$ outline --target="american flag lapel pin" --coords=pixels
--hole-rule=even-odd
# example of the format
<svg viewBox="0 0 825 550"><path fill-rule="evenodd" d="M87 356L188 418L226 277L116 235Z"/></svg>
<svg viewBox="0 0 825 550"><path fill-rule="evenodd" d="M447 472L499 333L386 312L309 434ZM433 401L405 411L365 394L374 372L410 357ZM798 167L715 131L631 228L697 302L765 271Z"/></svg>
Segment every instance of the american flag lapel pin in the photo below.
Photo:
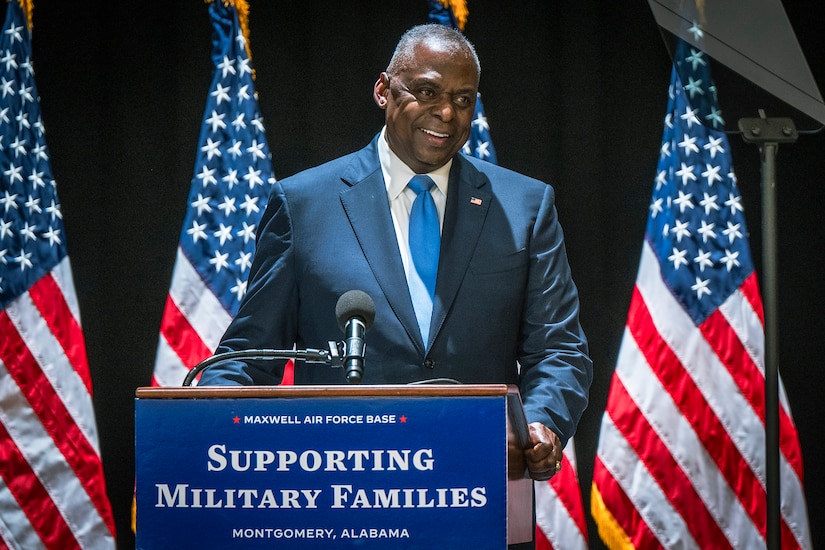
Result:
<svg viewBox="0 0 825 550"><path fill-rule="evenodd" d="M478 206L482 205L482 199L475 197L471 197L470 202L472 204Z"/></svg>

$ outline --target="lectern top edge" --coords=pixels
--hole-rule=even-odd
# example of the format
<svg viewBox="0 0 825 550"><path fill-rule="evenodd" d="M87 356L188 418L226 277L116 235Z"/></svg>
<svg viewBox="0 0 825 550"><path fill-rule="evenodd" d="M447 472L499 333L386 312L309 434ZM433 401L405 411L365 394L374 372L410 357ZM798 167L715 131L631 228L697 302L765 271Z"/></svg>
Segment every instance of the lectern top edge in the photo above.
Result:
<svg viewBox="0 0 825 550"><path fill-rule="evenodd" d="M210 398L286 398L309 397L369 397L462 396L502 396L519 393L515 385L500 384L428 385L359 385L347 386L343 385L311 386L250 386L216 387L141 387L136 389L136 399L187 399Z"/></svg>

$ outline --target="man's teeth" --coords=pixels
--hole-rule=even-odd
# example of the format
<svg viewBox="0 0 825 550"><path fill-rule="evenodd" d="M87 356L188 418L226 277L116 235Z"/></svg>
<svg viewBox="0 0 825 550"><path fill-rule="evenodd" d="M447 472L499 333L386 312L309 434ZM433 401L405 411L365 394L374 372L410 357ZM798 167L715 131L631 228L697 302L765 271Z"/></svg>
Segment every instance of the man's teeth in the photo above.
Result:
<svg viewBox="0 0 825 550"><path fill-rule="evenodd" d="M449 137L449 134L445 134L426 129L422 129L423 132L427 133L436 137L442 138L446 138Z"/></svg>

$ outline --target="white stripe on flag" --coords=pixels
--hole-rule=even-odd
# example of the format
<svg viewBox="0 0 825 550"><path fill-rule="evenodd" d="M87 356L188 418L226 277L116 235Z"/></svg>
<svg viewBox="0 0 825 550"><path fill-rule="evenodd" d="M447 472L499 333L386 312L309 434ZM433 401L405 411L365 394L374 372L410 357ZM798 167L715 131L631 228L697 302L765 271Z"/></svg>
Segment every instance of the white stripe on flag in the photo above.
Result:
<svg viewBox="0 0 825 550"><path fill-rule="evenodd" d="M69 360L60 344L26 292L10 304L5 310L10 320L19 333L22 340L68 411L75 423L83 433L88 442L99 456L100 454L96 421L94 416L92 400L84 383Z"/></svg>
<svg viewBox="0 0 825 550"><path fill-rule="evenodd" d="M4 363L0 360L0 379L4 380L0 387L0 419L18 450L37 476L74 535L83 548L93 548L105 541L111 545L112 537L107 527L97 514L95 504L90 499L87 492L54 444L51 435L45 430L38 417L25 399L21 390L7 370ZM15 539L29 537L28 531L31 527L26 520L26 525L13 525ZM4 502L3 513L20 506L15 502Z"/></svg>
<svg viewBox="0 0 825 550"><path fill-rule="evenodd" d="M563 450L563 453L572 467L577 473L577 460L576 455L574 438L571 438L568 443Z"/></svg>
<svg viewBox="0 0 825 550"><path fill-rule="evenodd" d="M11 547L23 550L45 550L45 546L37 535L36 529L31 524L7 486L2 476L0 476L0 512L0 545L13 543L19 545Z"/></svg>
<svg viewBox="0 0 825 550"><path fill-rule="evenodd" d="M169 294L175 304L186 318L207 348L214 351L217 347L232 318L216 297L204 283L200 276L179 246Z"/></svg>
<svg viewBox="0 0 825 550"><path fill-rule="evenodd" d="M52 277L59 288L70 311L78 326L82 326L81 323L80 310L75 291L69 257L65 256L51 271Z"/></svg>
<svg viewBox="0 0 825 550"><path fill-rule="evenodd" d="M735 445L753 471L759 472L759 465L764 457L765 437L763 424L741 392L725 366L720 361L703 336L659 276L659 265L655 254L645 240L641 259L637 286L649 310L658 332L675 354L727 431Z"/></svg>
<svg viewBox="0 0 825 550"><path fill-rule="evenodd" d="M720 305L719 310L728 322L749 355L753 362L764 376L764 359L765 351L764 328L759 317L740 290L732 294L730 298ZM779 400L782 408L788 416L792 418L790 407L781 377L780 380Z"/></svg>
<svg viewBox="0 0 825 550"><path fill-rule="evenodd" d="M182 362L180 358L170 346L162 334L159 339L153 375L155 382L160 386L181 386L189 370L187 366Z"/></svg>
<svg viewBox="0 0 825 550"><path fill-rule="evenodd" d="M764 377L764 328L760 319L749 302L738 289L724 303L719 306L719 310L724 316L739 339L743 344L751 359Z"/></svg>
<svg viewBox="0 0 825 550"><path fill-rule="evenodd" d="M691 426L673 401L669 393L649 366L629 331L625 331L617 363L616 377L620 380L638 408L684 473L692 480L694 488L728 539L736 542L743 548L752 548L763 544L763 540L735 493L730 488Z"/></svg>
<svg viewBox="0 0 825 550"><path fill-rule="evenodd" d="M563 505L554 486L549 481L534 482L535 490L535 499L536 521L537 526L549 541L554 549L561 550L586 550L588 547L586 539L571 515L570 511ZM576 470L576 456L573 438L563 450L569 466ZM568 490L575 491L574 498L580 499L580 488L578 482L573 486L564 485L560 490Z"/></svg>
<svg viewBox="0 0 825 550"><path fill-rule="evenodd" d="M698 543L690 536L690 531L681 516L672 506L658 484L651 477L644 464L613 423L609 415L605 414L602 420L598 449L598 455L607 470L626 494L657 539L667 548L698 548Z"/></svg>

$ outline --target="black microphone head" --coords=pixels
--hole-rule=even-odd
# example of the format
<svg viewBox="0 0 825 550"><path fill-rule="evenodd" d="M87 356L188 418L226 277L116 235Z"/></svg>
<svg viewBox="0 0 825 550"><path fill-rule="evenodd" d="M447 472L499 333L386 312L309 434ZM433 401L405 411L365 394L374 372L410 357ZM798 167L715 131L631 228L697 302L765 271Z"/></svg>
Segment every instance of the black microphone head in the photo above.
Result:
<svg viewBox="0 0 825 550"><path fill-rule="evenodd" d="M350 290L343 294L338 300L335 310L336 317L340 330L345 333L346 323L353 318L357 317L361 319L365 326L365 330L370 328L374 320L376 311L374 303L371 297L366 293L360 290Z"/></svg>

